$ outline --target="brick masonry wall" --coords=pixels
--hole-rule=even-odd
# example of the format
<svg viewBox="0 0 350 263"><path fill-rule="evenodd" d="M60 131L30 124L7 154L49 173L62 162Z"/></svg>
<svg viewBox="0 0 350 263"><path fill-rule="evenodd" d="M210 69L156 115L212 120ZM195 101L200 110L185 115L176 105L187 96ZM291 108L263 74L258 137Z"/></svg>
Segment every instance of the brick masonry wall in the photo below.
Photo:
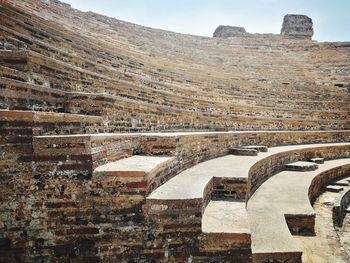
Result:
<svg viewBox="0 0 350 263"><path fill-rule="evenodd" d="M158 211L152 214L146 206L145 197L147 193L181 171L202 161L227 154L230 147L253 144L263 144L270 146L303 143L349 141L349 132L319 132L223 133L188 135L142 135L138 134L120 135L116 134L38 137L34 136L31 127L27 130L21 127L16 134L12 129L6 140L2 142L2 147L10 147L11 142L17 142L19 151L5 150L9 160L14 159L16 163L1 162L4 169L1 196L3 201L0 215L2 224L1 249L3 258L10 262L17 257L21 260L65 261L69 259L97 261L134 260L140 262L148 262L152 260L166 261L183 261L191 255L199 258L205 257L199 249L200 220L203 207L202 201L175 202L170 210L159 211L163 208L155 206ZM91 176L93 169L101 164L129 156L134 154L169 155L175 157L172 161L155 174L154 179L146 184L128 184L114 177ZM215 188L219 195L220 186L229 187L221 181ZM15 163L23 165L14 169ZM219 258L223 255L218 252L215 256ZM10 131L2 128L2 132Z"/></svg>

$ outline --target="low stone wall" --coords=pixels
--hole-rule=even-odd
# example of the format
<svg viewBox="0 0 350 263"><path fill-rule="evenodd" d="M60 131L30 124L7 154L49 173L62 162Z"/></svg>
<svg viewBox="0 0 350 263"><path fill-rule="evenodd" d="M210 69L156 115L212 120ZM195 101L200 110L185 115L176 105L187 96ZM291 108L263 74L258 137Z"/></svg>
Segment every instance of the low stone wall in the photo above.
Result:
<svg viewBox="0 0 350 263"><path fill-rule="evenodd" d="M303 235L301 236L315 235L315 214L306 215L304 214L299 215L295 214L285 214L285 216L286 222L290 231L293 235Z"/></svg>
<svg viewBox="0 0 350 263"><path fill-rule="evenodd" d="M279 253L273 253L273 255L274 261L271 262L279 262L298 263L302 263L302 252L283 252ZM257 254L253 254L253 262L256 263L265 263L269 261L266 261L267 255L264 253L255 253Z"/></svg>
<svg viewBox="0 0 350 263"><path fill-rule="evenodd" d="M211 199L214 200L228 200L237 201L239 200L244 201L246 196L247 190L247 182L246 178L226 178L214 177L213 180L213 186L211 195Z"/></svg>
<svg viewBox="0 0 350 263"><path fill-rule="evenodd" d="M332 216L334 225L340 227L342 227L344 218L347 212L348 211L346 211L350 204L350 188L347 188L336 200L333 206L333 211Z"/></svg>
<svg viewBox="0 0 350 263"><path fill-rule="evenodd" d="M254 144L261 144L269 146L323 142L332 142L349 141L350 133L345 131L324 132L252 132L228 133L166 134L114 134L59 136L33 136L33 128L24 129L26 121L15 129L1 129L2 134L8 132L1 146L5 147L8 158L1 162L3 183L0 192L2 200L0 218L2 229L0 251L0 259L6 262L21 261L65 261L69 259L84 261L126 261L149 262L153 260L163 262L175 261L180 262L186 261L192 254L194 258L209 258L211 254L206 256L200 249L198 237L201 231L202 200L188 203L183 201L175 202L172 207L162 211L163 215L159 219L155 212L148 217L149 211L146 206L146 191L138 185L126 185L114 177L92 176L93 169L98 165L136 154L173 155L175 161L158 174L148 191L155 188L181 171L203 161L227 154L230 147ZM219 252L215 257L222 257ZM10 162L13 157L15 162ZM11 125L18 123L13 121ZM21 163L23 167L16 165Z"/></svg>

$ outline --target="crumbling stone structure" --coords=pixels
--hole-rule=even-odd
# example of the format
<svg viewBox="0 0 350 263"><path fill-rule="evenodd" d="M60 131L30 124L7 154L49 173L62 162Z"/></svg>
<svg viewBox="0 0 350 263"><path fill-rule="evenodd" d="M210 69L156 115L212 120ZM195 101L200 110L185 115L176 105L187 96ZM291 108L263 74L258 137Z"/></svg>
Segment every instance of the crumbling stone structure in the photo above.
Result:
<svg viewBox="0 0 350 263"><path fill-rule="evenodd" d="M237 36L244 36L248 34L244 28L243 27L227 26L222 26L222 25L218 27L213 34L213 37L227 38Z"/></svg>
<svg viewBox="0 0 350 263"><path fill-rule="evenodd" d="M350 43L319 43L308 37L287 38L271 34L240 34L228 39L197 37L139 26L93 13L74 10L68 5L55 0L5 0L0 2L0 149L0 262L277 262L301 262L304 251L291 235L315 234L317 216L311 205L321 193L324 186L349 174L350 140L349 119ZM269 211L260 201L273 189L283 189L289 182L299 194L294 203L270 203L272 223L261 220L259 211ZM284 168L287 164L321 159L325 164L317 164L318 170L305 172L303 180L295 180ZM278 235L277 245L265 241L272 240L271 235ZM289 179L279 184L281 175ZM280 201L292 199L284 194ZM261 233L260 229L269 229L268 234ZM275 197L284 193L273 191Z"/></svg>
<svg viewBox="0 0 350 263"><path fill-rule="evenodd" d="M313 35L314 31L313 30L313 24L312 19L304 15L293 15L289 14L284 17L281 31L281 35L285 37L298 38L302 38L311 39Z"/></svg>

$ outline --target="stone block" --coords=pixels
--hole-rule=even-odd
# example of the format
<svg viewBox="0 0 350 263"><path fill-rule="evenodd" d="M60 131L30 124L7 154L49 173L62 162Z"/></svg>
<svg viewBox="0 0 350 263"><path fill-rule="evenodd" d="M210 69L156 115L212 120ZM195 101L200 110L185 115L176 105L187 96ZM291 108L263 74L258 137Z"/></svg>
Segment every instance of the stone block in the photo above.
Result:
<svg viewBox="0 0 350 263"><path fill-rule="evenodd" d="M268 152L268 148L267 146L259 145L250 145L246 146L242 146L241 148L246 149L254 149L260 152Z"/></svg>
<svg viewBox="0 0 350 263"><path fill-rule="evenodd" d="M293 163L285 164L284 167L286 170L295 171L312 171L318 169L318 165L312 162L308 162L298 161Z"/></svg>
<svg viewBox="0 0 350 263"><path fill-rule="evenodd" d="M321 157L317 158L311 158L310 161L318 164L323 164L324 162L324 158L319 158Z"/></svg>
<svg viewBox="0 0 350 263"><path fill-rule="evenodd" d="M258 154L258 150L254 149L240 148L231 148L229 151L230 154L242 156L257 156Z"/></svg>

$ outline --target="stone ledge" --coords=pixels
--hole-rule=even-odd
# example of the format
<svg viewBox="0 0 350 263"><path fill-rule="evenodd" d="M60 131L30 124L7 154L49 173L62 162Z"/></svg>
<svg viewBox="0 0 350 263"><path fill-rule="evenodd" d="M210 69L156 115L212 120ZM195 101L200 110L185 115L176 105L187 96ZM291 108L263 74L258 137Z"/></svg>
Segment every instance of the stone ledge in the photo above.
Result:
<svg viewBox="0 0 350 263"><path fill-rule="evenodd" d="M97 123L102 122L102 118L97 116L92 116L77 114L64 113L46 112L30 111L8 110L0 110L0 121L14 122L21 121L37 123L62 123L66 122L69 123L73 122L80 123Z"/></svg>
<svg viewBox="0 0 350 263"><path fill-rule="evenodd" d="M154 171L167 163L170 160L174 157L166 157L144 156L138 156L136 155L131 157L122 159L118 161L108 163L98 167L93 171L94 175L110 176L121 177L140 177L146 180L152 178L148 178Z"/></svg>
<svg viewBox="0 0 350 263"><path fill-rule="evenodd" d="M324 162L324 158L311 158L310 161L315 163L318 164L323 164Z"/></svg>

